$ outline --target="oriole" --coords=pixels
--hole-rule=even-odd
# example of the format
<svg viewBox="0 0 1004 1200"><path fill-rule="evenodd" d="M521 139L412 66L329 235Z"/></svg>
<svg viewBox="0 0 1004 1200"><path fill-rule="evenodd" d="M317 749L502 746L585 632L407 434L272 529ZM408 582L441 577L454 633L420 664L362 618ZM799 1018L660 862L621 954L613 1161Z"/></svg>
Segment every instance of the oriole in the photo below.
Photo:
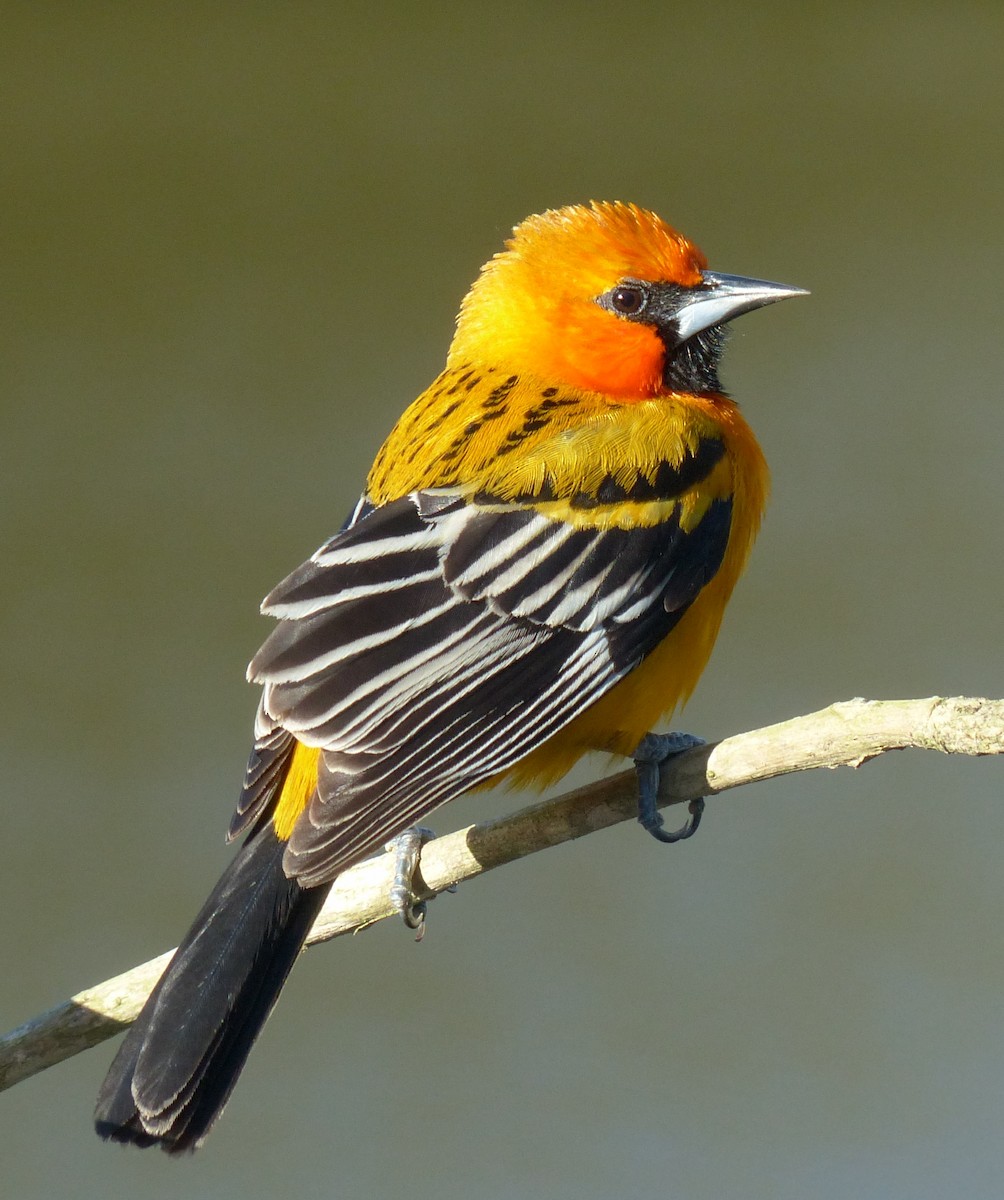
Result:
<svg viewBox="0 0 1004 1200"><path fill-rule="evenodd" d="M335 876L447 801L491 780L548 785L590 749L631 755L654 724L687 698L708 658L728 599L745 565L765 505L769 475L758 442L717 378L726 321L799 290L711 272L698 248L650 212L622 203L592 203L528 217L481 273L463 302L445 369L404 413L376 457L363 495L343 528L267 597L262 610L279 621L250 665L248 678L263 685L251 757L229 837L245 838L119 1050L100 1093L95 1120L102 1137L179 1152L197 1147L221 1111Z"/></svg>

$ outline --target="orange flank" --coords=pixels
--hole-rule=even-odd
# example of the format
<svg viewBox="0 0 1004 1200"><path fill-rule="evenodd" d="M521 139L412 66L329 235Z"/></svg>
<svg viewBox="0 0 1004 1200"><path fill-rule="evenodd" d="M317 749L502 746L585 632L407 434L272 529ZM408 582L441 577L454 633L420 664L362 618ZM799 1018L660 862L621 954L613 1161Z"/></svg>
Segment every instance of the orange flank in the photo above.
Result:
<svg viewBox="0 0 1004 1200"><path fill-rule="evenodd" d="M759 527L769 491L769 473L759 445L733 403L720 395L714 401L714 413L726 452L705 483L703 494L684 497L680 505L681 525L685 532L696 527L712 501L731 495L733 503L732 525L725 554L717 572L698 594L678 622L647 658L604 696L553 737L513 767L506 778L510 785L544 787L560 779L586 751L597 750L629 756L647 731L686 702L696 686L713 649L728 599L744 569ZM691 408L700 408L700 401L691 398Z"/></svg>
<svg viewBox="0 0 1004 1200"><path fill-rule="evenodd" d="M297 741L272 816L273 829L280 840L287 841L297 820L305 810L317 787L319 749Z"/></svg>
<svg viewBox="0 0 1004 1200"><path fill-rule="evenodd" d="M656 800L658 764L680 744L646 735L689 697L711 653L726 604L745 567L766 503L770 480L763 455L736 402L724 393L718 374L729 321L800 291L774 283L712 272L699 249L653 213L622 203L592 203L530 216L483 269L463 302L443 372L401 415L375 458L362 496L342 528L271 592L261 609L276 622L247 672L262 689L250 759L230 833L243 841L120 1049L97 1099L96 1130L107 1139L179 1153L197 1148L215 1123L335 878L455 797L497 780L543 787L592 750L636 757L639 764L639 821L663 842L691 834L662 831ZM407 918L412 909L401 886L393 895Z"/></svg>

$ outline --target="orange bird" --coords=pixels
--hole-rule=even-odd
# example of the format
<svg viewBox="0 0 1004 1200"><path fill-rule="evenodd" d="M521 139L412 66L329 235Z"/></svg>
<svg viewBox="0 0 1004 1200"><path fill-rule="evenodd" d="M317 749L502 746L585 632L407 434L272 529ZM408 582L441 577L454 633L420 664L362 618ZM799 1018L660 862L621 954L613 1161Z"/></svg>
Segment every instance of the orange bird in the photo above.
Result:
<svg viewBox="0 0 1004 1200"><path fill-rule="evenodd" d="M801 290L709 271L699 249L652 213L623 203L592 203L530 216L482 271L463 302L444 371L404 413L376 457L363 495L341 530L267 596L262 610L279 621L250 665L249 678L263 686L250 761L229 836L245 838L120 1048L99 1095L95 1120L101 1137L178 1152L197 1148L220 1113L335 877L449 800L488 782L549 785L589 750L637 756L640 783L639 820L658 837L672 841L694 830L664 833L656 806L658 763L689 740L648 731L689 696L711 652L726 603L744 567L767 500L768 471L755 437L717 378L727 321Z"/></svg>

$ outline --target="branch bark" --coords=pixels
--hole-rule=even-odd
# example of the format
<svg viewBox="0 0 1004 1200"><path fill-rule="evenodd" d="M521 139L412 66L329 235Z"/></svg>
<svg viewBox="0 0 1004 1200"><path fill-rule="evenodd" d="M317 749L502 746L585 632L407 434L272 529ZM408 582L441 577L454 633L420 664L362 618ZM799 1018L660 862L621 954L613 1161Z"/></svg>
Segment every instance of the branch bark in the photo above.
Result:
<svg viewBox="0 0 1004 1200"><path fill-rule="evenodd" d="M660 807L679 804L759 781L820 767L857 766L880 754L896 749L915 748L965 755L1004 754L1004 699L936 698L895 701L854 700L837 703L821 711L686 751L668 763L661 780ZM451 886L518 859L637 816L634 771L626 771L495 820L468 827L427 844L422 853L419 892L429 898ZM88 989L0 1038L0 1091L114 1035L133 1021L170 958L172 951ZM308 945L356 931L396 913L388 898L393 874L393 855L385 854L352 867L337 879L308 939Z"/></svg>

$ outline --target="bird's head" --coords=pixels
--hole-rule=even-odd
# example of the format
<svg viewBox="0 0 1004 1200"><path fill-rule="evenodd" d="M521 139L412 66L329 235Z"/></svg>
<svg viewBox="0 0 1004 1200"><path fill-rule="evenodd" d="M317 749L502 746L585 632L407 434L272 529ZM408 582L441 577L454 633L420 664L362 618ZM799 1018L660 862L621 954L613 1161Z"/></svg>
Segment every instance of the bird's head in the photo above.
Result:
<svg viewBox="0 0 1004 1200"><path fill-rule="evenodd" d="M493 363L568 386L586 389L626 401L669 392L721 392L716 369L724 344L723 324L743 313L803 291L764 281L708 272L706 259L698 248L653 213L628 204L594 202L586 206L572 206L529 217L518 226L503 250L487 263L462 304L449 365L465 362Z"/></svg>

